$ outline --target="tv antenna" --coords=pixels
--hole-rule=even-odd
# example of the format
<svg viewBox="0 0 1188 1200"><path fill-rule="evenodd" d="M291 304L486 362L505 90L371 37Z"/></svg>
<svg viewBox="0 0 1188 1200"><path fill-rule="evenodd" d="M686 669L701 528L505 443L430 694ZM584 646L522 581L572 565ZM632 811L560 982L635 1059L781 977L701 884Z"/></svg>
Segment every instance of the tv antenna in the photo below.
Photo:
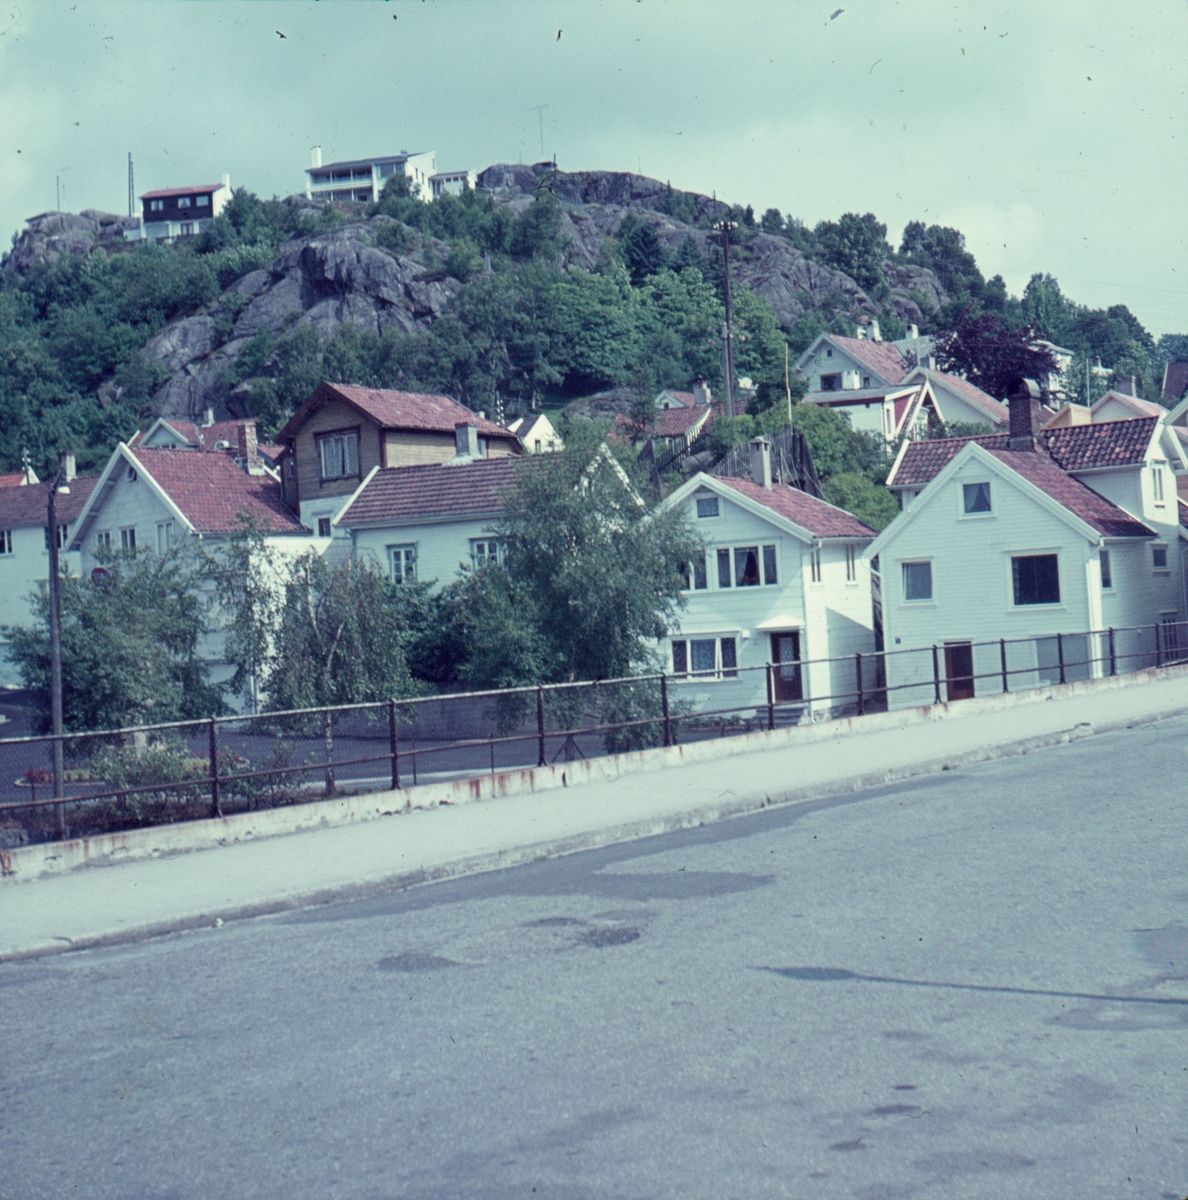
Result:
<svg viewBox="0 0 1188 1200"><path fill-rule="evenodd" d="M543 109L550 106L546 103L536 106L530 106L528 111L538 111L538 116L541 160L543 160L544 153L543 144Z"/></svg>

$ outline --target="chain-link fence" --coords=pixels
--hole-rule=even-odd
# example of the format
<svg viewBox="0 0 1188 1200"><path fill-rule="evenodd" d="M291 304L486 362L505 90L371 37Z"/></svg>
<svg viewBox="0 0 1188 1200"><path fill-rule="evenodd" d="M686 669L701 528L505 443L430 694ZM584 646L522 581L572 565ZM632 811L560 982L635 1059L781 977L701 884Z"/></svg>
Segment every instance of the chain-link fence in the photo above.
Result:
<svg viewBox="0 0 1188 1200"><path fill-rule="evenodd" d="M950 642L928 647L745 667L724 666L611 680L430 696L330 708L236 716L63 736L63 778L55 788L52 736L0 739L0 849L32 842L233 814L347 794L506 771L778 727L828 717L855 715L1065 683L1188 661L1188 621L1155 625L983 642Z"/></svg>

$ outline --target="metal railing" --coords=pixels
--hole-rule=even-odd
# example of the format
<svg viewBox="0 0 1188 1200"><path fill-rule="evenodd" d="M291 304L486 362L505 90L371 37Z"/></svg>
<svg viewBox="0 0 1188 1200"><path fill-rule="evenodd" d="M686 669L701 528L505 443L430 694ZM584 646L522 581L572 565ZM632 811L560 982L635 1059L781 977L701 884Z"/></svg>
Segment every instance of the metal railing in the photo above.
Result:
<svg viewBox="0 0 1188 1200"><path fill-rule="evenodd" d="M110 730L0 739L0 846L191 819L210 818L357 791L388 789L444 778L462 778L635 749L726 736L824 716L863 715L896 707L1007 692L1188 661L1188 621L1023 638L951 643L814 660L650 674L618 679L415 697L316 709L211 718ZM54 795L52 763L57 740L65 767L63 794Z"/></svg>

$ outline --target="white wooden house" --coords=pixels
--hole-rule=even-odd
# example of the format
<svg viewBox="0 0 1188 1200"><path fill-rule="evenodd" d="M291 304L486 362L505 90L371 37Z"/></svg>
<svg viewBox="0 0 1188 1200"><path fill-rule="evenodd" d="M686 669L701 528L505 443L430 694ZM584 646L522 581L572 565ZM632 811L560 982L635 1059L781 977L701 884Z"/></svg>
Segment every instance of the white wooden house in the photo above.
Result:
<svg viewBox="0 0 1188 1200"><path fill-rule="evenodd" d="M523 444L525 452L535 454L560 451L564 449L563 442L546 414L540 413L529 416L517 418L506 427L517 436Z"/></svg>
<svg viewBox="0 0 1188 1200"><path fill-rule="evenodd" d="M772 662L777 702L801 702L814 717L849 708L855 703L855 653L869 653L875 649L869 570L863 555L875 532L850 514L788 485L772 483L768 440L759 437L752 442L752 479L719 478L699 472L668 496L661 507L683 509L706 546L704 557L689 566L679 626L666 641L662 651L677 690L695 711L763 706L767 701L767 664Z"/></svg>
<svg viewBox="0 0 1188 1200"><path fill-rule="evenodd" d="M1174 477L1188 469L1178 440L1159 417L1033 430L1030 397L1012 398L1012 434L913 443L903 447L887 483L903 498L904 510L867 551L878 572L890 707L931 703L939 680L942 701L1001 691L1004 656L1010 689L1087 678L1167 660L1184 644L1185 603L1182 540ZM1087 637L1085 632L1162 625L1162 629L1113 637L1113 665L1109 634Z"/></svg>

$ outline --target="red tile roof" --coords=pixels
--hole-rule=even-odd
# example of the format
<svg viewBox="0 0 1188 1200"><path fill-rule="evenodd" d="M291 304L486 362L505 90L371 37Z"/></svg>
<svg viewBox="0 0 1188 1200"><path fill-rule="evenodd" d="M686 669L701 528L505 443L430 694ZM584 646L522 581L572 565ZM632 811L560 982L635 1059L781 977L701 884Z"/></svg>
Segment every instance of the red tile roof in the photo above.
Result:
<svg viewBox="0 0 1188 1200"><path fill-rule="evenodd" d="M1009 434L971 437L931 439L910 442L905 445L901 455L888 478L887 487L921 487L932 480L970 441L991 450L1009 448Z"/></svg>
<svg viewBox="0 0 1188 1200"><path fill-rule="evenodd" d="M980 409L1000 424L1009 423L1009 411L1008 407L962 377L948 373L921 368L923 375L935 384L945 387L955 392L972 405Z"/></svg>
<svg viewBox="0 0 1188 1200"><path fill-rule="evenodd" d="M280 485L270 476L250 476L226 456L221 454L201 454L163 448L138 447L130 452L174 503L198 532L228 532L238 527L238 515L246 510L261 528L274 533L298 533L307 532L281 499Z"/></svg>
<svg viewBox="0 0 1188 1200"><path fill-rule="evenodd" d="M516 482L518 469L539 462L538 458L509 457L478 459L456 465L434 464L388 468L377 471L340 515L337 522L347 528L404 523L451 516L460 518L496 515L502 511L502 497Z"/></svg>
<svg viewBox="0 0 1188 1200"><path fill-rule="evenodd" d="M776 484L769 490L748 480L722 477L718 481L805 529L814 537L827 538L850 538L873 539L876 535L875 531L850 513L788 485Z"/></svg>
<svg viewBox="0 0 1188 1200"><path fill-rule="evenodd" d="M326 404L337 400L346 402L383 428L438 432L454 434L456 424L469 423L475 425L480 435L507 439L518 444L515 434L505 427L484 419L447 396L367 388L324 382L289 421L276 437L279 443L291 442L308 417Z"/></svg>
<svg viewBox="0 0 1188 1200"><path fill-rule="evenodd" d="M187 187L154 190L141 194L140 199L153 199L207 193L212 193L225 186L222 182L213 184L195 185Z"/></svg>
<svg viewBox="0 0 1188 1200"><path fill-rule="evenodd" d="M889 342L829 335L829 340L856 360L866 365L888 383L900 383L910 370L909 365L896 347Z"/></svg>
<svg viewBox="0 0 1188 1200"><path fill-rule="evenodd" d="M23 471L10 474L0 475L0 488L24 486L25 474Z"/></svg>
<svg viewBox="0 0 1188 1200"><path fill-rule="evenodd" d="M671 437L681 435L707 417L709 410L705 407L661 409L657 413L651 430L654 436Z"/></svg>
<svg viewBox="0 0 1188 1200"><path fill-rule="evenodd" d="M47 506L50 483L44 482L20 487L7 487L0 490L0 529L35 526L46 527L48 517ZM56 501L56 519L63 524L70 524L75 520L94 487L96 477L74 478L68 485L70 494L59 494Z"/></svg>
<svg viewBox="0 0 1188 1200"><path fill-rule="evenodd" d="M1044 454L1031 451L991 450L992 455L1106 537L1155 537L1152 530L1063 470Z"/></svg>
<svg viewBox="0 0 1188 1200"><path fill-rule="evenodd" d="M1138 464L1143 461L1155 430L1158 417L1143 417L1132 419L1046 430L1041 435L1042 443L1059 466L1067 471L1072 471Z"/></svg>
<svg viewBox="0 0 1188 1200"><path fill-rule="evenodd" d="M695 403L695 398L693 393L671 389L664 389L660 394L661 396L666 395L677 401L682 405L686 407L692 407Z"/></svg>

